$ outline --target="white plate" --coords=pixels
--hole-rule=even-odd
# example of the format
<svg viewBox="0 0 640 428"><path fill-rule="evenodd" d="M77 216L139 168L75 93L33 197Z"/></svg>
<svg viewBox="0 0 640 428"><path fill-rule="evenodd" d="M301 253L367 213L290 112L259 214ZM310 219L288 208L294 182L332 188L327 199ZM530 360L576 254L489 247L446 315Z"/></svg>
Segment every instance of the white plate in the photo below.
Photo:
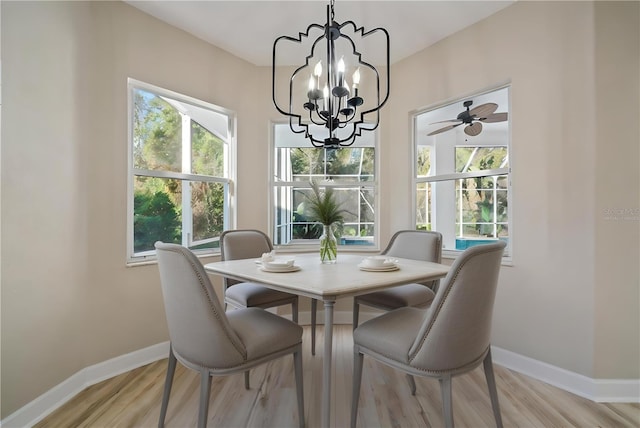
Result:
<svg viewBox="0 0 640 428"><path fill-rule="evenodd" d="M386 272L398 270L399 268L397 265L393 264L386 264L382 266L378 267L376 267L370 266L362 263L358 265L358 266L360 270L374 272Z"/></svg>
<svg viewBox="0 0 640 428"><path fill-rule="evenodd" d="M279 269L286 268L294 266L294 260L273 260L275 261L266 262L262 262L262 266L263 266L270 269Z"/></svg>
<svg viewBox="0 0 640 428"><path fill-rule="evenodd" d="M276 273L282 273L295 272L301 270L300 266L295 266L294 264L294 266L272 267L260 266L260 270L267 272Z"/></svg>

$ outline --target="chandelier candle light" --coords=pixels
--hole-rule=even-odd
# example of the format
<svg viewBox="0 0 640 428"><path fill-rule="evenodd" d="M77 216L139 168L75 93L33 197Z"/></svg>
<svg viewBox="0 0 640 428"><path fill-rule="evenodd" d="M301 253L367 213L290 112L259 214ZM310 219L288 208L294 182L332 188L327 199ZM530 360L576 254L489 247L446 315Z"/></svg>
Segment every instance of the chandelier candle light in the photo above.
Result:
<svg viewBox="0 0 640 428"><path fill-rule="evenodd" d="M305 33L299 33L298 37L281 36L276 39L273 46L272 91L274 105L280 113L289 117L290 129L296 133L304 133L314 147L335 148L352 145L363 130L372 131L376 129L379 123L379 111L386 102L389 95L389 34L384 28L376 28L366 32L363 27L357 27L353 21L347 21L341 24L334 21L334 0L327 7L327 20L325 25L315 24L309 25ZM281 107L277 100L277 70L282 69L276 61L279 46L285 42L306 43L310 44L310 53L304 57L304 64L296 68L288 80L289 92L288 107ZM381 100L380 87L380 73L370 62L365 61L364 54L357 49L354 39L357 35L363 40L375 34L382 35L386 49L386 82L384 96ZM361 93L361 82L365 74L369 80L366 87L371 89L365 98ZM309 125L318 125L322 132Z"/></svg>

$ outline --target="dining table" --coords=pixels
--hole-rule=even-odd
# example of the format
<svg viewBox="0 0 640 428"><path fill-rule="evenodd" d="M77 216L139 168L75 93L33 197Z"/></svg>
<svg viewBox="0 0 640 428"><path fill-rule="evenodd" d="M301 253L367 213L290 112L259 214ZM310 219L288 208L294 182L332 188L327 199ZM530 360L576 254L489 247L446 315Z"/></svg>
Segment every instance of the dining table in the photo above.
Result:
<svg viewBox="0 0 640 428"><path fill-rule="evenodd" d="M331 411L331 383L333 342L333 325L334 305L337 299L355 296L403 284L435 280L444 277L448 273L450 266L443 264L403 258L392 258L393 268L381 268L369 267L364 263L366 256L354 254L339 254L335 264L323 264L318 253L310 253L298 254L284 253L275 255L282 258L294 259L293 267L289 269L278 269L274 272L262 267L259 259L246 259L214 262L203 265L207 272L241 281L259 283L270 288L322 301L324 305L324 336L321 409L321 427L329 427Z"/></svg>

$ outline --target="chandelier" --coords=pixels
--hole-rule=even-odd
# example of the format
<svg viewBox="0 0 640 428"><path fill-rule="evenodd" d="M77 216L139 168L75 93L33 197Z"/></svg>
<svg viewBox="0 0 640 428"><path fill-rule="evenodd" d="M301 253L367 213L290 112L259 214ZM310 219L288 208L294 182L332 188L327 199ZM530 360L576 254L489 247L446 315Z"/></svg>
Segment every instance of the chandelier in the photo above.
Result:
<svg viewBox="0 0 640 428"><path fill-rule="evenodd" d="M362 131L373 131L378 127L380 116L379 111L387 101L389 94L389 34L383 27L367 31L350 20L341 24L334 21L334 0L327 7L326 24L310 24L305 33L299 33L298 37L280 36L274 41L272 71L272 96L275 107L282 114L288 116L290 129L295 133L304 133L314 147L336 148L352 145ZM384 94L381 99L380 74L367 55L367 50L376 39L375 34L385 46L386 50L382 61L386 62ZM277 58L286 56L279 47L293 44L290 54L299 54L297 62L303 64L295 68L285 84L282 76L287 64L277 64ZM277 99L278 81L288 88L288 105L281 106ZM362 44L360 49L354 39ZM276 74L276 68L282 72Z"/></svg>

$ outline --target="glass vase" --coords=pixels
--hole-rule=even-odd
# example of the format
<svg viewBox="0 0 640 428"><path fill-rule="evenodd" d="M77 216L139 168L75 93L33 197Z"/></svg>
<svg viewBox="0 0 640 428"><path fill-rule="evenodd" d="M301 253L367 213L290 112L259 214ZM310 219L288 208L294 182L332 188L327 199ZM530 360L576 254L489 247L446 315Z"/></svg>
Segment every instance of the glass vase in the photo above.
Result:
<svg viewBox="0 0 640 428"><path fill-rule="evenodd" d="M320 252L321 262L324 264L331 264L336 263L337 259L337 240L333 231L332 225L323 225L323 233L320 239Z"/></svg>

